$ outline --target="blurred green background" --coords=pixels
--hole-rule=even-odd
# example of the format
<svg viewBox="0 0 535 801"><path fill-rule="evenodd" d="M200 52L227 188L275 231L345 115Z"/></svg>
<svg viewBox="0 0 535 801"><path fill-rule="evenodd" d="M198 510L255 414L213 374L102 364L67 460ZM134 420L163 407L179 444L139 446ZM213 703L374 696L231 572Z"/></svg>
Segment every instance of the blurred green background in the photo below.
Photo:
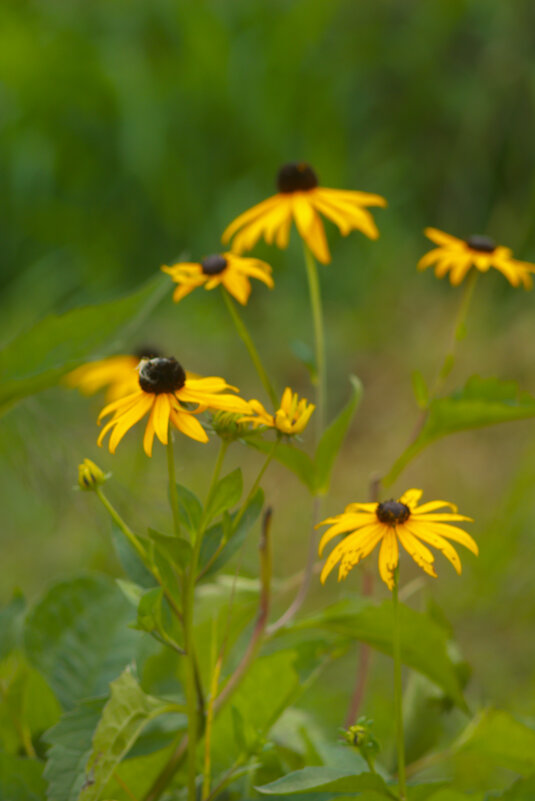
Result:
<svg viewBox="0 0 535 801"><path fill-rule="evenodd" d="M336 512L349 501L366 498L370 473L385 470L403 447L417 416L409 374L417 368L430 380L444 355L462 290L415 271L416 262L428 247L421 230L431 224L460 236L483 232L513 248L517 257L535 262L535 150L533 146L535 83L535 8L531 0L436 0L432 3L413 0L268 0L128 1L5 0L0 6L0 234L2 249L0 336L3 344L47 313L120 296L157 273L160 266L187 254L196 259L218 249L222 228L241 211L272 193L277 167L292 159L312 162L323 185L381 193L389 200L388 210L375 212L382 238L373 244L357 232L343 240L328 226L333 262L321 270L328 333L330 413L334 414L348 395L347 373L354 372L364 381L365 398L337 468L325 511ZM421 485L427 498L450 498L477 520L472 529L482 548L479 561L465 555L465 573L460 580L444 562L438 580L411 599L418 605L431 593L455 626L463 652L475 669L471 698L535 716L533 564L535 560L535 428L530 421L462 435L438 443L416 460L393 491ZM73 493L77 462L89 455L115 474L110 493L126 515L140 526L167 514L163 448L156 447L151 463L141 453L139 431L130 433L114 458L95 447L95 418L103 402L57 388L23 402L0 421L3 601L17 585L32 599L55 578L88 568L119 574L105 517L92 498ZM460 386L472 372L516 380L535 394L533 295L515 290L496 271L479 282L466 338L449 387ZM224 376L250 397L262 391L216 293L197 292L175 307L167 295L131 346L147 340L176 355L191 371ZM311 343L312 333L301 251L295 233L287 253L260 245L255 252L273 264L276 286L272 293L257 283L244 316L280 388L288 383L310 396L307 371L291 351L291 342ZM281 578L299 571L305 559L310 500L294 478L275 465L265 484L274 509L275 571ZM344 661L313 702L335 727L341 720L351 684L352 660ZM201 490L217 446L180 442L179 480ZM357 574L341 588L315 589L312 605L359 590ZM372 707L376 716L388 662L377 656ZM236 446L228 465L245 462L249 477L258 468L258 456ZM240 566L245 573L256 571L256 545L252 542ZM391 727L386 706L380 726Z"/></svg>

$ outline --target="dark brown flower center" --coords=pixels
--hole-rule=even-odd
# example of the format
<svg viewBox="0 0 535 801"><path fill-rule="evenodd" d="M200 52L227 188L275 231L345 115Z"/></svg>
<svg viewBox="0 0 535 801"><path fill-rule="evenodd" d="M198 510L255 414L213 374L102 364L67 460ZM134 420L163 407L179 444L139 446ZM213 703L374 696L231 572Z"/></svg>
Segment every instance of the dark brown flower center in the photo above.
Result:
<svg viewBox="0 0 535 801"><path fill-rule="evenodd" d="M473 250L485 253L491 253L495 251L496 247L496 243L489 237L481 235L472 235L466 240L466 244Z"/></svg>
<svg viewBox="0 0 535 801"><path fill-rule="evenodd" d="M151 359L161 357L162 353L160 349L149 345L144 344L139 346L134 350L132 355L139 360L144 359Z"/></svg>
<svg viewBox="0 0 535 801"><path fill-rule="evenodd" d="M379 503L376 509L376 516L380 522L393 526L404 523L407 521L410 515L410 510L408 506L398 501L392 499Z"/></svg>
<svg viewBox="0 0 535 801"><path fill-rule="evenodd" d="M227 259L218 254L214 254L205 258L201 263L202 270L205 275L213 276L221 273L227 266Z"/></svg>
<svg viewBox="0 0 535 801"><path fill-rule="evenodd" d="M150 359L143 363L139 371L139 383L142 390L152 394L173 393L182 388L185 384L186 376L184 369L174 358L163 358L159 357Z"/></svg>
<svg viewBox="0 0 535 801"><path fill-rule="evenodd" d="M307 163L302 162L298 163L288 163L281 167L277 176L277 187L280 193L292 193L298 191L307 191L313 189L318 186L318 179L313 169Z"/></svg>

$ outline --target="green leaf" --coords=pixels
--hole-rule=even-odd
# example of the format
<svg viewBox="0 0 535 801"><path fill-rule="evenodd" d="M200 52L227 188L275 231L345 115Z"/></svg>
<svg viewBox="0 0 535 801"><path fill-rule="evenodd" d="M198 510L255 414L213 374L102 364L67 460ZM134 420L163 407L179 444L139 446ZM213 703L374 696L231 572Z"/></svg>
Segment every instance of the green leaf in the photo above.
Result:
<svg viewBox="0 0 535 801"><path fill-rule="evenodd" d="M167 763L174 748L170 746L148 754L134 758L130 757L122 762L116 769L106 789L104 798L116 801L132 801L132 796L124 790L124 786L135 789L137 798L142 799L152 785L155 779ZM113 777L120 777L122 785Z"/></svg>
<svg viewBox="0 0 535 801"><path fill-rule="evenodd" d="M6 801L45 801L46 783L43 777L43 763L38 761L0 753L0 798Z"/></svg>
<svg viewBox="0 0 535 801"><path fill-rule="evenodd" d="M414 394L417 404L421 409L425 409L427 406L429 398L429 391L424 378L421 372L415 369L412 374L412 385Z"/></svg>
<svg viewBox="0 0 535 801"><path fill-rule="evenodd" d="M125 298L102 304L75 309L59 316L53 315L47 317L9 343L0 353L0 413L21 399L56 384L62 376L93 356L100 357L120 347L119 331L123 341L128 341L133 331L158 303L168 287L164 279L159 277L152 280L141 289ZM123 346L128 350L132 346Z"/></svg>
<svg viewBox="0 0 535 801"><path fill-rule="evenodd" d="M282 652L259 658L254 662L240 685L232 697L232 701L224 707L214 722L212 745L212 752L214 771L225 770L241 754L254 752L261 737L267 734L287 705L293 698L293 694L299 687L299 677L294 669L295 654L291 652Z"/></svg>
<svg viewBox="0 0 535 801"><path fill-rule="evenodd" d="M131 607L113 581L104 577L89 576L55 584L28 615L25 630L25 645L28 658L43 673L64 708L71 708L81 699L106 693L110 682L136 657L141 635L128 628L132 616Z"/></svg>
<svg viewBox="0 0 535 801"><path fill-rule="evenodd" d="M338 794L352 794L359 795L364 792L375 791L380 797L391 798L395 797L383 780L379 775L368 772L357 774L350 770L324 766L312 766L293 772L282 778L263 786L254 788L260 793L274 795L288 795L324 792Z"/></svg>
<svg viewBox="0 0 535 801"><path fill-rule="evenodd" d="M181 571L185 570L191 561L192 550L190 543L185 539L160 533L149 527L148 532L150 537L155 543L159 550Z"/></svg>
<svg viewBox="0 0 535 801"><path fill-rule="evenodd" d="M186 527L192 533L197 533L199 529L202 516L202 505L199 499L193 492L183 485L177 483L176 488L178 496L179 508L179 516L181 525Z"/></svg>
<svg viewBox="0 0 535 801"><path fill-rule="evenodd" d="M206 509L206 517L208 521L212 520L226 510L236 505L241 497L243 486L242 472L240 468L236 468L217 483L211 496Z"/></svg>
<svg viewBox="0 0 535 801"><path fill-rule="evenodd" d="M535 731L517 720L505 711L489 709L484 711L470 726L455 750L475 754L479 760L486 759L491 765L498 765L525 776L535 772Z"/></svg>
<svg viewBox="0 0 535 801"><path fill-rule="evenodd" d="M347 432L362 397L363 389L362 384L358 378L352 375L350 379L352 394L349 401L332 423L327 428L323 434L317 448L314 461L315 465L315 479L314 484L316 492L320 494L325 494L329 488L330 477L335 459L342 445Z"/></svg>
<svg viewBox="0 0 535 801"><path fill-rule="evenodd" d="M232 518L228 518L223 524L219 523L206 531L201 548L200 567L203 577L207 577L217 572L239 549L260 515L264 504L264 491L259 487L249 503L237 526L234 525ZM217 557L212 559L223 541L224 545Z"/></svg>
<svg viewBox="0 0 535 801"><path fill-rule="evenodd" d="M106 702L104 698L87 700L63 715L58 724L47 732L44 739L51 745L43 777L48 781L48 801L77 801L85 782L85 768L90 755L93 736Z"/></svg>
<svg viewBox="0 0 535 801"><path fill-rule="evenodd" d="M478 376L472 376L464 388L448 397L434 399L430 404L425 423L417 439L403 456L403 464L407 463L430 443L446 435L496 424L535 417L535 398L528 393L520 390L515 382L508 382L493 378L484 379ZM396 465L385 481L389 484L398 471Z"/></svg>
<svg viewBox="0 0 535 801"><path fill-rule="evenodd" d="M400 610L402 660L407 665L423 674L440 687L460 707L466 711L466 704L463 697L456 666L449 655L448 636L444 629L426 614L415 611L401 603ZM378 605L363 601L361 602L343 602L332 606L319 616L294 624L294 628L318 626L332 632L365 642L387 654L392 655L393 610L390 600Z"/></svg>
<svg viewBox="0 0 535 801"><path fill-rule="evenodd" d="M116 526L112 524L112 539L115 550L125 573L133 582L145 588L154 587L156 583L155 579L147 568L143 563L141 559L122 531Z"/></svg>
<svg viewBox="0 0 535 801"><path fill-rule="evenodd" d="M168 710L168 704L143 693L128 667L115 682L111 684L111 696L104 709L93 738L92 752L86 766L86 784L79 797L79 801L99 801L105 788L115 769L131 748L147 723Z"/></svg>
<svg viewBox="0 0 535 801"><path fill-rule="evenodd" d="M139 602L136 629L150 633L154 631L160 632L163 628L162 619L162 607L163 591L160 587L156 587L145 592L142 596Z"/></svg>
<svg viewBox="0 0 535 801"><path fill-rule="evenodd" d="M485 794L466 794L457 790L449 788L445 788L433 792L429 797L430 801L484 801ZM413 798L409 793L409 799Z"/></svg>
<svg viewBox="0 0 535 801"><path fill-rule="evenodd" d="M279 443L274 455L275 460L282 464L296 475L303 484L313 492L315 487L315 467L313 462L310 457L306 453L295 446ZM252 447L266 454L270 453L273 447L273 443L256 437L248 437L245 442Z"/></svg>

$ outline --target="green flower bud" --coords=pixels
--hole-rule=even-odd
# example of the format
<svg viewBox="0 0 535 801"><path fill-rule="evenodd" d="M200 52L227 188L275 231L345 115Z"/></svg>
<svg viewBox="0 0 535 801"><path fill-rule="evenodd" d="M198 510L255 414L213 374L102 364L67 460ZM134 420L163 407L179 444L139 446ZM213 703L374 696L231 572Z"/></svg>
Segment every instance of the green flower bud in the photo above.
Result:
<svg viewBox="0 0 535 801"><path fill-rule="evenodd" d="M108 477L94 462L86 458L78 467L78 485L81 490L95 490L97 486L104 483Z"/></svg>

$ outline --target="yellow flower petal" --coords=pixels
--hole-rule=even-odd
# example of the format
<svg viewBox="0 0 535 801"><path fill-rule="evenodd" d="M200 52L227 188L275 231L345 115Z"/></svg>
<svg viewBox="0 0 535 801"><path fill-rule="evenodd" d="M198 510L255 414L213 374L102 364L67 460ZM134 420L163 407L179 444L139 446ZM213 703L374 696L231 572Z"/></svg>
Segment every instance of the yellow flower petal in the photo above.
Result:
<svg viewBox="0 0 535 801"><path fill-rule="evenodd" d="M379 571L382 579L387 585L391 591L394 585L394 572L398 564L399 558L399 553L398 542L394 532L391 528L384 533L379 555Z"/></svg>

